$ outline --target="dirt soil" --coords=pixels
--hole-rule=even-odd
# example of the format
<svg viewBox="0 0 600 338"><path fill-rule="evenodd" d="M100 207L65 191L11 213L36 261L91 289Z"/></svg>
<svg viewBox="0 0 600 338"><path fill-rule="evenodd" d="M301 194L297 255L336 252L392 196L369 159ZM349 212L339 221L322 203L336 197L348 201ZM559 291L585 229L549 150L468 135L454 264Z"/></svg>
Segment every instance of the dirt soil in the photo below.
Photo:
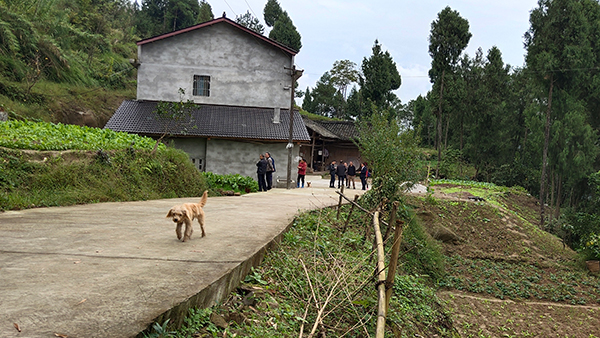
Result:
<svg viewBox="0 0 600 338"><path fill-rule="evenodd" d="M600 337L600 276L588 272L579 257L558 238L539 229L535 223L539 205L536 199L524 193L515 191L489 192L450 185L435 185L433 195L415 194L410 197L410 203L417 206L417 216L433 238L439 239L447 258L446 270L449 275L440 284L439 297L445 301L454 321L454 325L463 337ZM486 201L475 201L468 198L474 196L483 197Z"/></svg>

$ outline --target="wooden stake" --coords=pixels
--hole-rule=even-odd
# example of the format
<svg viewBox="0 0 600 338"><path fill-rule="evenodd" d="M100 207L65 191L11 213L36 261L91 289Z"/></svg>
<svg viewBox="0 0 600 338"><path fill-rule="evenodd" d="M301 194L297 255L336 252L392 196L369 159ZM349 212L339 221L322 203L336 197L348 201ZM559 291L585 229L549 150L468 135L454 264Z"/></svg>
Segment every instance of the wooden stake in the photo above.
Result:
<svg viewBox="0 0 600 338"><path fill-rule="evenodd" d="M340 197L344 198L345 199L349 202L354 205L359 209L364 212L370 215L373 215L374 212L365 209L361 206L357 204L357 203L349 199L349 198L342 194L338 191L335 192L340 195ZM388 225L385 221L381 221L384 225L389 226Z"/></svg>
<svg viewBox="0 0 600 338"><path fill-rule="evenodd" d="M351 204L351 208L349 212L348 216L342 230L342 233L346 233L345 232L350 220L354 209L357 204L356 203L359 197L359 195L355 195L353 203Z"/></svg>
<svg viewBox="0 0 600 338"><path fill-rule="evenodd" d="M389 223L389 225L387 227L386 232L383 238L383 241L386 242L389 235L391 231L392 226L396 223L396 216L399 204L399 202L398 201L394 201L392 207Z"/></svg>
<svg viewBox="0 0 600 338"><path fill-rule="evenodd" d="M378 312L376 328L376 338L384 338L386 315L386 307L385 298L386 300L385 273L384 250L382 237L379 225L379 211L376 211L373 218L373 222L375 234L375 238L377 249L377 270L378 280L377 284L378 296Z"/></svg>
<svg viewBox="0 0 600 338"><path fill-rule="evenodd" d="M396 226L394 237L394 240L390 257L389 267L387 279L386 284L386 310L389 309L389 304L393 290L394 280L396 272L401 241L402 241L402 234L404 226L404 222L398 219Z"/></svg>
<svg viewBox="0 0 600 338"><path fill-rule="evenodd" d="M341 211L342 203L343 198L341 198L345 195L343 195L344 191L344 186L342 183L340 196L339 200L337 213L336 218L337 219L339 219L340 211Z"/></svg>

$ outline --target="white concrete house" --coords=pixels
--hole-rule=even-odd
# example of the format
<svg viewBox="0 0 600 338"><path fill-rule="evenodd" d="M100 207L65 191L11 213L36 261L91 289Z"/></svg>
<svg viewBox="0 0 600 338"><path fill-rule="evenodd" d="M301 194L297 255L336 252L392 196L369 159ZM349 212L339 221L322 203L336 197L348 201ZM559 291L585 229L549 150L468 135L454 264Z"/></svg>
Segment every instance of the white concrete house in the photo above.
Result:
<svg viewBox="0 0 600 338"><path fill-rule="evenodd" d="M200 170L223 174L235 173L256 178L256 164L259 154L269 151L276 161L277 171L273 178L285 179L288 153L286 146L288 142L292 77L291 71L296 51L244 27L223 16L201 24L147 39L138 42L138 68L137 99L124 102L107 123L105 128L155 137L159 137L164 133L163 122L153 113L159 101L175 102L190 100L197 104L189 119L168 132L176 148L184 149ZM298 156L298 143L310 141L304 122L296 110L291 115L294 121L293 136L294 143L293 158ZM185 91L184 97L180 97L179 88Z"/></svg>

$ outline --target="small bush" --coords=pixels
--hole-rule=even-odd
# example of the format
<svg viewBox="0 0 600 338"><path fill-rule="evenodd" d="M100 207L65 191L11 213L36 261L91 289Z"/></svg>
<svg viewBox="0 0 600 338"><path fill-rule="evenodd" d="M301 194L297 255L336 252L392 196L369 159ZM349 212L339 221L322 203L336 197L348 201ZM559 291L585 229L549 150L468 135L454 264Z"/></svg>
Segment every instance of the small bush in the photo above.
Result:
<svg viewBox="0 0 600 338"><path fill-rule="evenodd" d="M209 172L203 172L202 175L206 180L208 184L212 190L232 190L236 192L245 193L255 192L258 191L258 184L253 178L246 176L242 176L238 174L232 174L222 175L216 174Z"/></svg>

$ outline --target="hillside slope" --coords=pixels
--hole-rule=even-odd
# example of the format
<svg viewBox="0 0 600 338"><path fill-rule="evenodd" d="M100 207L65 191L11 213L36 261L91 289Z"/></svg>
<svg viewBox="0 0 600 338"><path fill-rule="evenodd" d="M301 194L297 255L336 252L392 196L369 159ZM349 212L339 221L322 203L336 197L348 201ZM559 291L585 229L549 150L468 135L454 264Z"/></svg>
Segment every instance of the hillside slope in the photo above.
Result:
<svg viewBox="0 0 600 338"><path fill-rule="evenodd" d="M455 326L464 337L600 337L600 278L587 271L584 264L573 250L567 247L556 237L539 229L535 224L537 201L523 191L499 187L484 188L451 184L434 186L435 193L428 195L413 196L410 200L417 208L417 216L433 237L442 241L446 257L446 277L438 282L440 289L439 296L446 301L455 322ZM474 201L468 197L481 197L484 201Z"/></svg>

